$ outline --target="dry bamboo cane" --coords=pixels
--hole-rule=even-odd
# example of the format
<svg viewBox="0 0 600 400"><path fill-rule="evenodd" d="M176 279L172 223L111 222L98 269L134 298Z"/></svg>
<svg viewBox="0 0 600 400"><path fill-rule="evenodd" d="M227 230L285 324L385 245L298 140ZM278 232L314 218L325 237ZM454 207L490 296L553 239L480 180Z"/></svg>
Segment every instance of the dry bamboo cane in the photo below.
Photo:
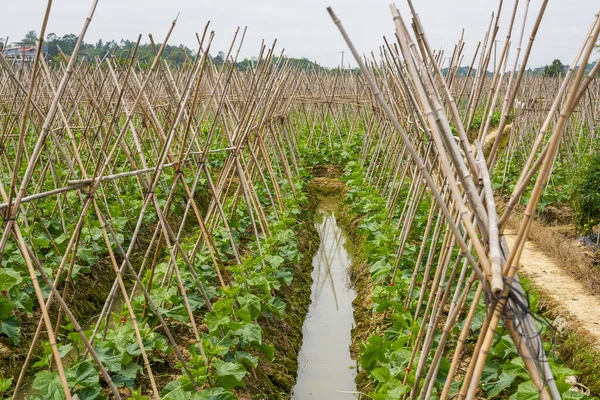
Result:
<svg viewBox="0 0 600 400"><path fill-rule="evenodd" d="M522 193L523 190L528 186L531 179L541 164L536 162L534 166L530 169L538 149L549 127L560 104L560 100L567 87L568 83L576 65L584 49L587 42L583 42L565 76L549 112L544 122L537 133L536 140L531 150L528 158L518 179L513 192L510 197L500 221L500 231L503 231L510 215ZM586 89L592 79L582 82L582 89ZM539 161L543 160L545 155L545 148L538 158ZM593 25L588 32L588 37L594 27Z"/></svg>
<svg viewBox="0 0 600 400"><path fill-rule="evenodd" d="M457 305L449 314L442 329L442 334L437 344L437 347L427 373L424 384L419 397L421 399L426 399L430 398L442 357L446 347L447 339L451 330L463 308L471 285L467 285L465 289L462 293ZM452 285L455 279L458 268L461 262L461 257L456 258L451 274L446 283L446 289L439 288L436 301L439 299L437 311L432 313L432 322L430 326L431 334L427 348L423 350L423 353L429 353L433 344L433 336L438 325L441 321L442 314L444 311L444 307L450 295ZM457 289L455 296L460 295Z"/></svg>
<svg viewBox="0 0 600 400"><path fill-rule="evenodd" d="M73 55L67 67L45 119L44 123L29 162L16 197L14 207L17 211L34 173L34 169L46 140L56 113L58 104L62 94L72 73L76 58L88 27L94 14L98 0L93 0L91 9L85 21L78 39L73 50ZM6 225L0 240L0 259L2 258L8 237L9 232L15 224L16 212L13 211ZM7 200L8 204L12 202ZM40 304L41 308L44 305Z"/></svg>
<svg viewBox="0 0 600 400"><path fill-rule="evenodd" d="M548 0L544 0L542 4L536 20L532 29L526 50L522 60L520 69L513 87L511 87L509 83L504 101L502 113L495 140L487 160L488 170L492 173L496 156L504 130L508 122L509 112L515 100L518 89L523 78L531 50L548 3Z"/></svg>
<svg viewBox="0 0 600 400"><path fill-rule="evenodd" d="M445 175L448 179L448 182L458 206L463 224L467 230L477 253L481 264L487 276L490 275L489 263L486 257L485 252L476 234L473 226L470 222L467 209L463 201L457 184L453 176L449 174L450 169L450 165L437 131L437 124L433 120L434 118L423 87L417 86L426 109L425 113L430 121L430 125L432 128L432 137L436 145L442 166L445 171ZM406 40L406 31L403 27L402 19L397 9L392 4L391 8L397 28L400 39L400 43L407 58L408 65L414 76L416 73L414 65L411 63L412 59L409 54L408 44ZM478 219L484 226L488 223L481 218L486 214L483 210L479 210L475 215L479 215ZM467 186L467 193L471 201L475 198L471 188L470 191ZM463 176L458 174L469 182L468 174ZM466 251L466 244L463 250ZM466 243L461 240L463 244ZM419 82L412 80L416 83Z"/></svg>
<svg viewBox="0 0 600 400"><path fill-rule="evenodd" d="M23 149L25 143L27 116L35 85L38 73L38 67L42 52L36 51L30 83L22 113L19 131L20 133L15 159L15 165L8 195L6 215L8 218L12 215L10 207L11 207L13 196L16 190L17 178L20 168ZM42 48L46 28L52 4L52 0L48 0L48 1L38 41L38 48ZM1 256L2 251L0 251L0 260Z"/></svg>
<svg viewBox="0 0 600 400"><path fill-rule="evenodd" d="M474 175L474 179L477 180L479 176L479 169L473 153L469 144L466 132L461 122L460 116L455 102L450 92L450 89L443 78L443 76L439 67L436 62L432 62L438 83L442 88L442 92L446 101L450 108L451 114L457 128L458 134L467 158L470 170ZM433 60L431 49L423 28L420 19L413 6L411 0L407 0L414 17L414 22L421 40L430 60Z"/></svg>
<svg viewBox="0 0 600 400"><path fill-rule="evenodd" d="M512 34L512 32L518 8L519 0L515 0L515 2L511 16L506 38L500 57L494 66L495 68L494 75L483 112L483 116L488 116L485 124L481 124L478 137L482 143L489 128L489 122L493 113L496 98L499 93L499 86L502 81L503 74L502 69L503 63L507 62ZM522 20L525 22L527 17L527 12Z"/></svg>
<svg viewBox="0 0 600 400"><path fill-rule="evenodd" d="M408 137L382 96L371 74L358 54L341 23L330 7L328 11L333 21L337 26L369 84L372 92L388 118L392 123L409 152L417 167L421 172L437 203L444 215L455 236L459 236L459 232L457 227L454 223L453 219L433 180L426 169L424 164ZM470 254L465 254L465 256L481 280L485 281L484 275ZM458 241L462 252L467 252L467 245L460 237Z"/></svg>
<svg viewBox="0 0 600 400"><path fill-rule="evenodd" d="M572 113L575 106L576 94L585 72L585 68L580 68L568 96L565 106L561 112L560 117L551 140L549 150L545 158L546 163L540 171L540 174L534 188L515 241L516 251L513 249L504 267L504 271L508 280L512 280L515 274L519 261L521 252L524 246L525 239L533 213L541 195L542 188L549 175L562 133L567 120ZM485 340L482 347L479 351L481 355L474 366L474 371L466 398L470 399L474 398L477 387L477 383L482 372L485 360L485 354L491 343L506 300L502 299L496 303L494 315L490 318L490 323L485 335ZM581 60L583 65L587 64L591 51L600 31L600 24L596 24L596 20L594 20L595 29L590 36L590 40ZM506 287L503 293L504 297L508 296L509 287ZM596 14L596 19L599 18L600 14ZM555 393L551 394L556 397Z"/></svg>

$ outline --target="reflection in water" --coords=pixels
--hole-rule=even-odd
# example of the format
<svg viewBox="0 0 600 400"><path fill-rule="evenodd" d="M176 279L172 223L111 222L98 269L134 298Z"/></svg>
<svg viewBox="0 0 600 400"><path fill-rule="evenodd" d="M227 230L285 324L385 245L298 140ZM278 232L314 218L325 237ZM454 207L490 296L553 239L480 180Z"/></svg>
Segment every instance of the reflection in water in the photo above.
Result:
<svg viewBox="0 0 600 400"><path fill-rule="evenodd" d="M353 323L353 313L352 302L356 295L350 286L350 279L347 271L351 262L346 247L346 240L332 212L320 210L317 216L316 224L321 240L320 246L313 260L312 285L311 304L303 328L303 341L299 356L298 379L292 395L294 400L315 399L354 399L356 390L354 362L350 358L351 331Z"/></svg>

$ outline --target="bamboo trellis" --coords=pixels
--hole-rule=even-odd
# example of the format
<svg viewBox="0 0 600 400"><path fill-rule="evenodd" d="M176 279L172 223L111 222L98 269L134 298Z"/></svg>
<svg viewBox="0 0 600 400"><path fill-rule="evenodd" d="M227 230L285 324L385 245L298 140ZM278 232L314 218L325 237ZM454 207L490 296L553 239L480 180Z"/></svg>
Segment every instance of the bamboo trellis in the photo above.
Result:
<svg viewBox="0 0 600 400"><path fill-rule="evenodd" d="M482 371L499 322L503 322L518 350L541 398L560 398L544 349L516 272L531 220L549 175L567 122L581 100L585 98L597 70L586 73L584 68L579 68L575 77L572 67L558 92L546 89L546 93L556 99L529 153L529 160L511 196L511 202L502 216L497 215L490 175L519 90L523 86L531 90L535 85L522 85L524 79L535 82L536 78L524 78L527 60L547 4L543 1L522 59L519 45L513 66L521 65L517 74L506 72L511 33L519 3L515 2L504 48L490 81L485 75L490 59L491 46L486 52L487 44L492 43L498 30L498 18L502 5L491 22L482 48L477 77L465 79L458 95L459 101L467 86L472 85L468 102L460 101L461 108L467 112L461 114L451 91L457 69L450 68L446 76L442 73L439 56L432 51L417 13L409 0L412 16L410 32L396 6L390 6L396 29L396 44L382 48L382 64L378 66L364 61L358 54L340 21L330 8L330 13L361 69L387 125L394 127L374 133L367 131L365 149L363 155L370 184L380 189L390 205L395 206L406 176L410 176L410 185L398 222L401 232L397 256L398 264L403 256L409 232L413 229L416 210L426 189L433 199L406 304L410 304L417 274L422 271L428 238L432 240L424 270L423 286L429 289L428 300L421 290L414 318L423 321L413 345L409 367L418 354L418 366L410 398L428 399L432 394L441 358L447 351L447 339L462 312L469 310L457 344L441 398L447 398L463 353L466 336L479 301L484 294L488 313L462 382L458 397L472 399L477 395ZM513 248L508 250L502 235L512 209L538 170L538 176ZM597 14L579 52L571 66L587 65L598 36ZM490 131L491 120L502 90L506 94L501 109L500 124L488 153L484 154L481 143ZM467 136L480 103L484 85L489 85L478 139L472 144ZM557 118L551 137L542 151L538 151L553 118ZM515 123L541 124L540 119L533 119L522 111ZM529 6L527 2L520 35L522 41ZM474 290L476 295L469 306L466 296ZM459 256L453 257L451 251L457 245L460 249ZM511 141L523 140L519 135L511 135ZM441 253L436 255L437 245L441 239ZM450 300L449 312L443 311ZM441 338L433 339L441 329ZM397 270L396 264L392 278L392 284ZM460 40L455 49L463 48ZM594 109L585 105L579 109ZM407 102L413 107L406 111ZM403 377L406 384L409 372Z"/></svg>
<svg viewBox="0 0 600 400"><path fill-rule="evenodd" d="M183 299L186 324L200 355L206 358L201 337L201 314L212 311L212 290L226 290L231 283L228 267L242 263L246 253L262 254L262 245L269 235L270 219L285 209L284 196L295 192L303 157L298 148L301 138L322 149L354 143L359 130L365 130L359 154L368 184L378 188L385 198L390 221L398 213L397 262L390 282L394 283L423 197L433 197L405 305L417 301L414 319L423 321L411 344L411 358L418 366L410 398L430 398L443 354L452 354L452 364L440 398L448 398L460 360L471 360L459 394L461 398L475 399L487 352L502 320L543 399L559 397L544 350L516 272L531 218L550 173L563 134L581 141L592 141L566 122L575 111L594 127L598 124L598 62L590 74L572 68L560 83L557 79L549 86L525 74L527 59L547 3L543 2L522 59L521 49L529 7L527 0L512 68L516 73L507 72L513 30L519 3L515 2L504 48L487 76L503 3L492 17L484 40L478 45L466 78L457 74L464 56L464 39L459 40L449 61L447 74L442 73L443 53L433 51L413 5L412 33L396 8L392 8L397 40L380 48L380 59L359 56L339 22L332 14L361 68L362 74L345 71L295 71L283 57L276 58L275 47L260 46L258 59L248 71L240 72L235 65L246 31L236 31L222 66L214 65L209 55L214 34L206 27L198 39L198 55L177 69L160 59L175 24L174 20L150 67L139 66L134 50L126 60L118 60L113 53L90 63L76 56L95 8L95 1L72 56L63 55L67 67L50 67L42 57L31 65L11 64L0 55L0 212L3 218L0 260L18 260L27 272L37 301L38 321L12 397L19 396L41 337L47 338L52 349L52 367L58 371L66 398L72 398L58 344L63 324L69 321L83 344L83 358L91 357L114 398L122 397L93 345L111 335L111 313L121 307L131 320L148 382L143 391L159 399L161 388L141 334L149 316L156 317L156 328L163 332L195 390L199 390L188 365L190 358L156 295L158 288L175 287ZM101 243L113 284L96 316L83 322L72 310L81 283L73 279L93 243ZM504 213L498 216L489 177L502 156L510 159L516 152L528 160ZM513 250L501 239L511 210L539 171ZM484 298L488 313L474 352L465 355L465 343L476 309ZM572 65L587 64L600 27L597 16ZM216 273L214 282L201 277L196 260L202 256ZM240 241L231 225L248 218L248 240ZM461 317L464 323L455 348L448 348L448 340ZM474 140L471 130L477 110L483 109L484 118ZM500 126L490 141L492 116L501 108ZM232 251L227 255L214 240L219 235L225 236ZM190 300L201 296L205 306L198 312ZM143 297L143 313L136 312L134 298ZM501 141L509 134L508 151L501 153ZM423 273L422 290L416 295L417 276ZM194 283L194 291L185 286L187 279Z"/></svg>

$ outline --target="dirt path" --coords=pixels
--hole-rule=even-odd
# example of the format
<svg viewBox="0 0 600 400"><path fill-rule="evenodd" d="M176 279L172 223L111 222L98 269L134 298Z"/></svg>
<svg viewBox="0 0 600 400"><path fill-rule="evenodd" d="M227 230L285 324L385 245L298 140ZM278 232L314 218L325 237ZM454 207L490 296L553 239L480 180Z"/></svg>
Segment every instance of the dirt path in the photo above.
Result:
<svg viewBox="0 0 600 400"><path fill-rule="evenodd" d="M552 259L546 255L532 243L528 241L525 245L520 261L519 274L531 281L532 286L549 298L556 304L560 304L569 315L563 316L575 324L589 332L589 337L593 338L595 347L600 350L600 297L588 294L583 285L568 274ZM512 249L516 233L515 231L506 230L505 235L508 245Z"/></svg>

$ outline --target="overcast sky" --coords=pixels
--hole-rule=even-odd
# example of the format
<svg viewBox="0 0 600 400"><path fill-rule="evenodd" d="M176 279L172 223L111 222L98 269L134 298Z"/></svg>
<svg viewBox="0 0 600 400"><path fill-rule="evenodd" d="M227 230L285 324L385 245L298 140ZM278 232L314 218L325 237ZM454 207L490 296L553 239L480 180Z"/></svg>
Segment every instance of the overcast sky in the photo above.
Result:
<svg viewBox="0 0 600 400"><path fill-rule="evenodd" d="M152 33L156 41L162 41L172 20L180 13L179 20L169 43L186 45L196 50L195 32L201 33L208 19L216 34L211 53L227 49L237 27L249 27L240 57L250 57L257 54L262 38L269 44L277 38L279 51L283 48L288 56L309 58L327 66L335 66L340 62L341 51L347 49L338 31L326 11L326 6L332 6L361 54L375 50L383 43L382 36L393 37L394 28L387 0L147 0L101 0L84 41L95 43L101 38L105 40L136 39L138 34L142 34L146 42L148 33ZM469 63L478 41L483 40L492 13L497 9L498 0L413 0L433 47L437 49L444 48L449 56L463 29L465 29L465 64ZM600 4L599 0L550 0L529 63L532 67L550 63L555 57L567 64L571 62L588 29ZM0 37L10 37L11 41L21 39L29 29L39 32L47 0L0 0ZM54 0L47 32L61 36L68 33L78 34L91 5L92 0ZM509 17L514 2L504 1L498 37L501 41L505 40ZM543 0L531 0L528 26L525 37L525 42ZM406 20L410 15L404 1L397 1L398 6ZM522 17L526 0L521 0L518 17Z"/></svg>

